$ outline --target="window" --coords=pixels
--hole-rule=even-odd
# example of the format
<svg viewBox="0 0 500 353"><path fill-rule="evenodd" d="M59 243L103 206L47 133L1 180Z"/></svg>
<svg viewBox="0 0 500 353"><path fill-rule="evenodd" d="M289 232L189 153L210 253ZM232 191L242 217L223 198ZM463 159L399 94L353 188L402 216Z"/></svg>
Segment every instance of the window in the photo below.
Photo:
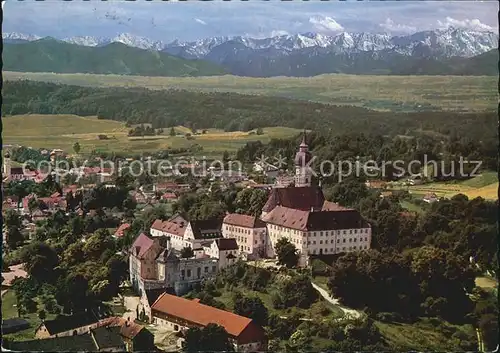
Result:
<svg viewBox="0 0 500 353"><path fill-rule="evenodd" d="M178 331L179 330L179 326L174 324L174 331Z"/></svg>
<svg viewBox="0 0 500 353"><path fill-rule="evenodd" d="M346 234L346 230L343 230L343 234L345 235Z"/></svg>
<svg viewBox="0 0 500 353"><path fill-rule="evenodd" d="M355 228L354 233L357 234L357 229L356 230Z"/></svg>
<svg viewBox="0 0 500 353"><path fill-rule="evenodd" d="M307 241L307 243L309 246L311 242L309 241Z"/></svg>
<svg viewBox="0 0 500 353"><path fill-rule="evenodd" d="M320 239L319 244L323 244L323 241L321 240Z"/></svg>
<svg viewBox="0 0 500 353"><path fill-rule="evenodd" d="M321 231L320 234L320 236L323 236L323 231Z"/></svg>
<svg viewBox="0 0 500 353"><path fill-rule="evenodd" d="M187 271L187 276L188 278L191 277L191 271L189 268Z"/></svg>
<svg viewBox="0 0 500 353"><path fill-rule="evenodd" d="M338 244L340 240L338 238L337 240L337 244Z"/></svg>
<svg viewBox="0 0 500 353"><path fill-rule="evenodd" d="M316 245L316 241L313 241L313 245Z"/></svg>
<svg viewBox="0 0 500 353"><path fill-rule="evenodd" d="M334 249L332 248L329 250L332 252L334 252Z"/></svg>
<svg viewBox="0 0 500 353"><path fill-rule="evenodd" d="M216 270L216 266L212 266L212 272L215 272Z"/></svg>
<svg viewBox="0 0 500 353"><path fill-rule="evenodd" d="M347 242L346 241L345 237L343 240L343 243Z"/></svg>
<svg viewBox="0 0 500 353"><path fill-rule="evenodd" d="M352 238L349 238L349 242L351 243L352 242Z"/></svg>
<svg viewBox="0 0 500 353"><path fill-rule="evenodd" d="M185 270L181 270L181 278L183 279L185 275Z"/></svg>
<svg viewBox="0 0 500 353"><path fill-rule="evenodd" d="M254 240L254 244L257 244L259 242L256 240Z"/></svg>
<svg viewBox="0 0 500 353"><path fill-rule="evenodd" d="M349 230L349 234L352 234L352 230Z"/></svg>
<svg viewBox="0 0 500 353"><path fill-rule="evenodd" d="M326 254L328 251L328 249L326 247L324 251Z"/></svg>
<svg viewBox="0 0 500 353"><path fill-rule="evenodd" d="M334 242L333 238L331 241L331 244L335 243Z"/></svg>
<svg viewBox="0 0 500 353"><path fill-rule="evenodd" d="M205 266L204 268L204 272L207 273L208 273L208 266Z"/></svg>
<svg viewBox="0 0 500 353"><path fill-rule="evenodd" d="M357 242L357 238L354 238L353 241L356 242Z"/></svg>

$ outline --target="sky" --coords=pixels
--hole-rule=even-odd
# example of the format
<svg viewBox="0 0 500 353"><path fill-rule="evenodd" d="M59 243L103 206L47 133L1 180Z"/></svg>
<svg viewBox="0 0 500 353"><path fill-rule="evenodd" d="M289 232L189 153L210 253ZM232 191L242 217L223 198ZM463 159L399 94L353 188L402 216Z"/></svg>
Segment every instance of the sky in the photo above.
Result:
<svg viewBox="0 0 500 353"><path fill-rule="evenodd" d="M275 0L265 1L172 1L105 1L65 1L55 0L37 1L29 0L21 1L7 0L4 5L3 32L14 32L59 38L78 36L112 37L124 32L166 42L175 40L190 41L215 36L233 36L242 35L260 38L274 35L313 32L332 35L343 31L356 32L389 33L393 35L402 35L422 30L455 27L498 32L498 1L361 1L345 1L339 2L313 1L303 2L295 1L283 2Z"/></svg>

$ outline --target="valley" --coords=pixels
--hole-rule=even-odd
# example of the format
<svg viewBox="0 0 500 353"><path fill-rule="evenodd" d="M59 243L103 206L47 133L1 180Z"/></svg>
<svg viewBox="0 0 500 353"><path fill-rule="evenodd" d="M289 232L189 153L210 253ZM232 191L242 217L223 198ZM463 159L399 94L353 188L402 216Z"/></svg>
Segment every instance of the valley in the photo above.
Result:
<svg viewBox="0 0 500 353"><path fill-rule="evenodd" d="M313 101L335 105L357 106L379 111L433 111L437 110L456 111L495 111L498 101L497 78L493 76L400 76L331 74L305 78L283 77L261 78L240 77L230 75L206 77L151 77L127 75L107 75L68 73L64 74L3 71L5 81L29 80L90 87L116 87L137 88L142 87L154 90L179 89L207 92L229 92L253 95L273 96Z"/></svg>

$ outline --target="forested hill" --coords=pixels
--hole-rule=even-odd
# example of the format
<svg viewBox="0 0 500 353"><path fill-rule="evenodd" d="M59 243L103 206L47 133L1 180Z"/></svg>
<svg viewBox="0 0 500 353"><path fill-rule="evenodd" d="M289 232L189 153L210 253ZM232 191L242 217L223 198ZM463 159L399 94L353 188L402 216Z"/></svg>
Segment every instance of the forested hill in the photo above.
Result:
<svg viewBox="0 0 500 353"><path fill-rule="evenodd" d="M17 44L4 44L3 53L3 70L30 72L80 73L137 75L146 76L202 76L221 75L225 73L224 69L216 64L201 60L189 60L174 56L166 53L135 48L119 43L114 43L101 47L87 47L63 42L50 38L46 38L36 41Z"/></svg>
<svg viewBox="0 0 500 353"><path fill-rule="evenodd" d="M423 112L407 113L379 112L357 107L326 105L318 103L275 97L226 93L207 93L177 90L154 91L141 88L93 88L28 81L5 81L4 86L2 115L9 115L33 113L44 114L74 114L84 116L97 115L101 118L136 123L152 123L154 128L182 125L200 128L220 128L229 131L239 130L248 131L258 127L281 126L327 131L337 135L354 132L362 132L383 135L404 135L417 131L426 131L431 133L448 135L454 132L461 136L480 140L497 138L497 117L495 112L469 113L445 112Z"/></svg>

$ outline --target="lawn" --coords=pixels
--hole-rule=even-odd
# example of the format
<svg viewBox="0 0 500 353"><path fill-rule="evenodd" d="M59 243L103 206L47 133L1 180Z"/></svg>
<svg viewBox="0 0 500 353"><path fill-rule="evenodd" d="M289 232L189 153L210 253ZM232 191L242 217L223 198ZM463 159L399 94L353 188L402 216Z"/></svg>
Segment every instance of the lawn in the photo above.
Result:
<svg viewBox="0 0 500 353"><path fill-rule="evenodd" d="M414 323L410 324L406 323L389 323L376 321L375 324L387 342L400 351L463 351L464 349L460 345L461 342L468 342L472 344L477 342L476 334L472 325L453 325L437 319L422 319Z"/></svg>
<svg viewBox="0 0 500 353"><path fill-rule="evenodd" d="M203 148L199 155L210 157L220 157L224 151L234 152L248 142L259 140L265 143L274 138L288 138L298 134L300 130L284 127L274 127L264 128L262 135L251 134L247 132L226 132L222 130L208 129L205 134L195 135L190 141L183 136L169 136L169 129L165 129L164 134L158 136L134 137L127 137L128 129L123 122L107 120L99 120L95 117L83 117L72 115L17 115L3 118L3 138L5 144L16 144L35 148L62 149L68 153L73 153L73 146L76 141L81 145L81 155L89 154L92 150L123 152L133 154L144 152L154 152L171 148L188 148L196 144ZM180 126L175 128L177 132L183 133L190 132L187 128ZM107 135L108 139L102 140L98 139L99 134Z"/></svg>
<svg viewBox="0 0 500 353"><path fill-rule="evenodd" d="M14 333L4 335L4 337L9 338L13 340L29 340L35 338L35 331L41 323L37 313L32 313L28 314L25 314L22 318L26 320L30 323L30 328ZM8 290L2 297L2 319L16 318L18 317L16 299L15 294L13 290ZM57 315L51 314L46 311L46 319L48 320L52 319ZM38 310L43 309L43 305L35 297L35 301L37 301L38 306Z"/></svg>
<svg viewBox="0 0 500 353"><path fill-rule="evenodd" d="M259 78L239 77L230 75L209 77L152 77L108 75L3 72L4 80L14 80L27 79L48 82L98 87L146 87L150 89L181 89L203 91L236 92L245 94L270 95L321 102L330 104L363 106L369 109L391 111L412 111L433 110L472 111L496 109L498 100L496 77L491 76L398 76L329 74L306 78L286 77Z"/></svg>

